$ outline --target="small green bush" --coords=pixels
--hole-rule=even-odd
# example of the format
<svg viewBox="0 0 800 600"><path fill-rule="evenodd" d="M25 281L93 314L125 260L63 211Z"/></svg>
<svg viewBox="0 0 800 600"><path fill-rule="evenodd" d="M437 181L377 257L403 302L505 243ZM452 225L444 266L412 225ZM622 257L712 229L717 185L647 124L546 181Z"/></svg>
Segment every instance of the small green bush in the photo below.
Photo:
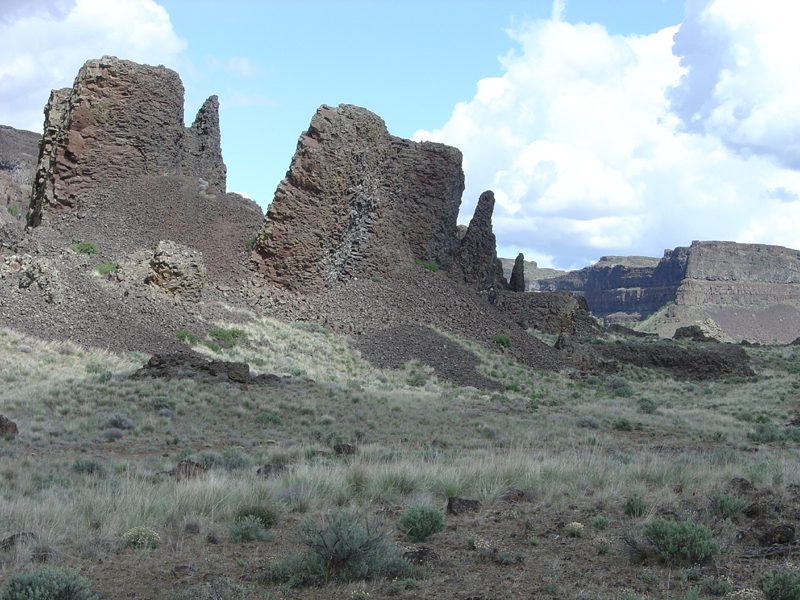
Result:
<svg viewBox="0 0 800 600"><path fill-rule="evenodd" d="M612 426L615 430L622 431L633 431L633 425L630 420L624 417L615 420Z"/></svg>
<svg viewBox="0 0 800 600"><path fill-rule="evenodd" d="M626 502L624 506L624 511L626 515L636 518L642 517L646 512L648 508L647 503L641 495L637 494L633 494Z"/></svg>
<svg viewBox="0 0 800 600"><path fill-rule="evenodd" d="M414 543L423 541L431 535L443 531L445 527L444 522L444 513L436 508L422 504L412 504L401 517L397 523L397 529L401 531L406 537L406 539Z"/></svg>
<svg viewBox="0 0 800 600"><path fill-rule="evenodd" d="M511 347L512 341L509 336L502 334L494 336L493 341L498 344L506 348Z"/></svg>
<svg viewBox="0 0 800 600"><path fill-rule="evenodd" d="M706 562L718 551L718 547L712 538L712 532L704 526L691 521L675 522L656 519L644 526L644 535L658 551L658 557L665 562L673 564L693 564Z"/></svg>
<svg viewBox="0 0 800 600"><path fill-rule="evenodd" d="M390 542L375 522L360 512L346 510L327 514L322 525L310 518L302 525L299 534L299 542L307 548L305 552L286 559L270 567L264 576L266 580L286 583L292 587L320 585L333 581L371 580L375 578L400 579L410 577L418 578L419 570L401 557L396 546Z"/></svg>
<svg viewBox="0 0 800 600"><path fill-rule="evenodd" d="M800 573L795 572L783 569L775 569L760 575L759 580L759 586L764 593L766 600L800 600Z"/></svg>
<svg viewBox="0 0 800 600"><path fill-rule="evenodd" d="M256 417L256 421L261 425L282 425L282 417L274 412L265 410L260 412Z"/></svg>
<svg viewBox="0 0 800 600"><path fill-rule="evenodd" d="M603 529L608 526L610 522L609 518L602 515L595 515L592 519L592 525L597 529Z"/></svg>
<svg viewBox="0 0 800 600"><path fill-rule="evenodd" d="M18 205L13 203L7 206L7 210L10 215L15 218L15 219L19 217L20 213L20 209Z"/></svg>
<svg viewBox="0 0 800 600"><path fill-rule="evenodd" d="M98 597L91 593L89 581L73 569L47 566L27 573L13 574L7 578L0 596L0 600L94 600Z"/></svg>
<svg viewBox="0 0 800 600"><path fill-rule="evenodd" d="M234 521L239 522L244 520L249 517L253 517L259 521L266 531L277 525L279 518L278 513L273 509L269 507L261 505L250 505L241 507L234 512Z"/></svg>
<svg viewBox="0 0 800 600"><path fill-rule="evenodd" d="M248 237L246 241L246 246L248 250L253 251L255 247L257 236L255 235L251 235L253 236Z"/></svg>
<svg viewBox="0 0 800 600"><path fill-rule="evenodd" d="M153 549L158 547L161 541L160 536L154 529L143 526L137 526L124 533L122 537L126 547L135 548L149 548Z"/></svg>
<svg viewBox="0 0 800 600"><path fill-rule="evenodd" d="M197 342L197 336L193 333L187 330L178 330L175 335L177 339L190 345L194 346Z"/></svg>
<svg viewBox="0 0 800 600"><path fill-rule="evenodd" d="M628 381L620 377L615 377L606 383L606 387L612 392L615 397L631 397L633 394L633 389Z"/></svg>
<svg viewBox="0 0 800 600"><path fill-rule="evenodd" d="M784 437L778 426L772 423L766 422L756 424L753 432L748 433L747 436L750 440L760 443L769 443L783 440Z"/></svg>
<svg viewBox="0 0 800 600"><path fill-rule="evenodd" d="M86 241L82 241L71 245L70 248L76 253L92 255L98 253L98 248L96 244L92 242Z"/></svg>
<svg viewBox="0 0 800 600"><path fill-rule="evenodd" d="M112 261L106 261L108 262L99 263L95 268L100 275L106 275L117 270L117 265Z"/></svg>
<svg viewBox="0 0 800 600"><path fill-rule="evenodd" d="M253 541L264 541L267 537L267 531L259 517L252 515L248 515L243 518L232 525L230 531L230 540L234 543L239 543Z"/></svg>
<svg viewBox="0 0 800 600"><path fill-rule="evenodd" d="M658 408L658 404L652 400L648 398L643 397L637 401L638 407L638 411L645 414L654 414Z"/></svg>
<svg viewBox="0 0 800 600"><path fill-rule="evenodd" d="M736 517L742 513L748 505L747 501L733 496L729 496L721 493L716 493L711 496L711 504L710 509L713 514L725 518L732 518Z"/></svg>
<svg viewBox="0 0 800 600"><path fill-rule="evenodd" d="M72 465L72 471L89 475L94 475L102 477L106 474L106 468L102 463L96 460L77 458Z"/></svg>
<svg viewBox="0 0 800 600"><path fill-rule="evenodd" d="M432 261L426 261L416 260L416 264L433 272L437 272L439 269L439 265Z"/></svg>

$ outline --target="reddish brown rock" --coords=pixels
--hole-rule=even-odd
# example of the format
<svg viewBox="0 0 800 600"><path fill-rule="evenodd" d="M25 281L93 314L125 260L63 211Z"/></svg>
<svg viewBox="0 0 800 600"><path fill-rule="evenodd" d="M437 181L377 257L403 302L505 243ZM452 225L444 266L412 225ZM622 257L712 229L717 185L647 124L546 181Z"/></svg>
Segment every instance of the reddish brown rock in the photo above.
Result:
<svg viewBox="0 0 800 600"><path fill-rule="evenodd" d="M457 248L456 221L464 184L460 152L454 148L430 142L419 143L391 136L381 118L365 109L350 105L335 107L323 105L314 116L308 130L301 135L286 178L280 183L257 238L256 249L264 273L274 282L297 291L315 291L335 282L388 274L398 261L431 261L446 269L452 262Z"/></svg>
<svg viewBox="0 0 800 600"><path fill-rule="evenodd" d="M141 176L184 175L203 179L211 189L224 194L226 173L221 154L216 97L210 97L200 110L192 127L184 127L184 89L178 74L162 66L154 67L106 56L101 59L87 61L78 74L72 87L53 91L45 108L45 127L39 154L33 197L27 219L29 226L36 226L62 210L81 208L92 194L106 187Z"/></svg>

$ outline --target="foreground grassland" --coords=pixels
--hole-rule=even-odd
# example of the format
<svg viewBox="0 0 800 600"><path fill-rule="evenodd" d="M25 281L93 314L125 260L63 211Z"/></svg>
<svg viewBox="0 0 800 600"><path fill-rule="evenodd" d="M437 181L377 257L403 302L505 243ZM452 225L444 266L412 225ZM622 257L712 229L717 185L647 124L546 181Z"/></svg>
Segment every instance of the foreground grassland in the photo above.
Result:
<svg viewBox="0 0 800 600"><path fill-rule="evenodd" d="M50 565L78 569L101 597L162 598L577 598L641 600L646 598L761 597L736 590L769 588L770 577L795 577L798 572L792 547L771 561L756 555L762 530L795 523L800 514L800 428L790 425L800 408L800 347L750 348L757 378L696 383L676 381L656 372L628 367L612 377L580 379L529 370L498 354L474 347L486 375L504 383L506 393L490 393L441 382L420 362L394 372L376 370L349 348L346 340L307 323L285 324L258 317L244 324L209 323L210 336L194 347L212 358L247 362L253 372L288 376L281 384L240 386L224 381L126 379L148 356L120 355L24 338L12 331L0 331L0 413L19 424L19 437L0 441L0 579ZM375 528L376 537L401 553L426 548L430 559L410 570L350 577L329 560L324 580L301 586L286 560L311 546L297 541L312 528L323 531L332 514ZM442 512L452 496L480 501L479 511L445 516L445 529L414 543L396 528L409 507L425 506ZM688 521L703 553L688 558L658 546L658 526ZM187 457L210 467L206 476L181 482L163 474ZM337 442L357 445L357 455L338 457L330 451ZM754 520L745 514L748 506L760 502L774 506ZM745 494L730 485L738 477L753 485ZM272 464L274 475L264 479L255 470Z"/></svg>

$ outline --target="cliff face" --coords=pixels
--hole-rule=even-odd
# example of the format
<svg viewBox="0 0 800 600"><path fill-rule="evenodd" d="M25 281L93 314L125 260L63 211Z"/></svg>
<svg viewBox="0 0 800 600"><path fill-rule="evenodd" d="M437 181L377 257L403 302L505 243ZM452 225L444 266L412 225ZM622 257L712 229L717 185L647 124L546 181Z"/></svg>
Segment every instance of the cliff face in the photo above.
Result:
<svg viewBox="0 0 800 600"><path fill-rule="evenodd" d="M255 249L262 270L272 282L296 291L318 291L337 282L387 275L401 262L415 261L432 262L480 287L494 275L496 252L491 227L492 198L485 199L476 214L479 222L468 236L468 244L475 252L477 258L460 254L456 220L464 186L461 151L445 145L427 142L419 143L389 135L382 119L365 109L350 105L334 107L323 105L314 116L307 131L301 135L286 178L280 183L257 238Z"/></svg>
<svg viewBox="0 0 800 600"><path fill-rule="evenodd" d="M0 125L0 206L16 206L16 209L12 208L13 212L21 211L23 214L29 202L32 184L36 169L36 158L38 154L38 145L41 136L35 133Z"/></svg>
<svg viewBox="0 0 800 600"><path fill-rule="evenodd" d="M184 88L177 73L164 67L154 67L106 56L101 59L87 61L77 75L73 87L53 91L45 108L44 134L39 154L34 191L27 218L28 224L35 227L59 213L78 210L86 198L106 188L143 176L166 176L181 175L205 179L212 192L225 193L226 169L221 157L217 100L214 95L205 102L191 128L184 127Z"/></svg>
<svg viewBox="0 0 800 600"><path fill-rule="evenodd" d="M616 259L602 259L595 265L551 279L538 281L539 288L549 290L568 290L584 295L593 314L613 320L639 320L656 312L672 301L676 307L672 317L677 324L682 307L696 308L715 307L764 309L782 303L800 306L800 251L777 246L713 241L695 241L689 246L665 251L664 257L651 266L644 265L641 259L621 264L612 264Z"/></svg>

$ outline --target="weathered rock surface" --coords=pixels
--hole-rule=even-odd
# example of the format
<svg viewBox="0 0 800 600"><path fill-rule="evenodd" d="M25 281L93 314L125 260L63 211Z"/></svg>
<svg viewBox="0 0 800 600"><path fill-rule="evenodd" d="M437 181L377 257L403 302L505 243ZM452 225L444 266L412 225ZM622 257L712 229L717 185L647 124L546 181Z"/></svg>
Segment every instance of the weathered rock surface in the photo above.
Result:
<svg viewBox="0 0 800 600"><path fill-rule="evenodd" d="M169 241L161 241L158 246L150 262L150 271L144 282L156 286L167 294L182 300L192 302L200 302L206 279L206 272L201 253L185 246Z"/></svg>
<svg viewBox="0 0 800 600"><path fill-rule="evenodd" d="M18 434L18 427L16 423L3 415L0 415L0 437L7 439L11 438L15 438Z"/></svg>
<svg viewBox="0 0 800 600"><path fill-rule="evenodd" d="M181 378L190 378L202 380L230 381L235 384L268 384L279 383L285 379L272 375L266 375L252 376L247 363L242 363L208 359L197 353L190 350L183 350L168 354L157 354L152 356L145 365L130 376L131 379L162 378L166 379Z"/></svg>
<svg viewBox="0 0 800 600"><path fill-rule="evenodd" d="M209 98L200 110L192 127L184 127L184 89L178 74L164 67L153 67L106 56L101 59L87 61L78 74L72 87L53 91L45 108L44 134L40 150L33 197L27 219L29 225L36 226L64 211L73 212L86 207L91 197L107 187L143 176L183 175L203 179L215 193L225 193L225 167L221 157L216 97Z"/></svg>
<svg viewBox="0 0 800 600"><path fill-rule="evenodd" d="M586 299L570 292L559 291L557 292L535 292L521 293L503 292L498 294L495 305L498 310L514 319L524 329L531 328L544 333L556 335L566 333L576 336L593 336L602 334L602 329L596 322L589 311Z"/></svg>
<svg viewBox="0 0 800 600"><path fill-rule="evenodd" d="M464 184L460 152L455 148L429 142L417 143L389 135L384 122L376 115L362 108L344 104L335 108L323 105L314 116L308 129L301 136L287 176L279 185L256 242L256 251L262 262L262 269L272 281L293 290L314 291L336 282L388 274L397 262L410 260L431 261L446 269L452 264L457 248L456 221Z"/></svg>
<svg viewBox="0 0 800 600"><path fill-rule="evenodd" d="M0 125L0 206L8 207L20 217L23 217L29 203L31 190L35 175L39 141L41 136L33 132L15 129L11 127Z"/></svg>
<svg viewBox="0 0 800 600"><path fill-rule="evenodd" d="M509 290L513 292L525 292L524 260L524 256L521 252L516 258L509 281Z"/></svg>
<svg viewBox="0 0 800 600"><path fill-rule="evenodd" d="M504 289L506 285L503 275L502 263L498 261L496 249L496 239L492 229L492 217L495 201L493 191L485 191L480 197L474 215L464 236L455 262L450 270L452 275L456 280L460 280L480 291L492 289Z"/></svg>

